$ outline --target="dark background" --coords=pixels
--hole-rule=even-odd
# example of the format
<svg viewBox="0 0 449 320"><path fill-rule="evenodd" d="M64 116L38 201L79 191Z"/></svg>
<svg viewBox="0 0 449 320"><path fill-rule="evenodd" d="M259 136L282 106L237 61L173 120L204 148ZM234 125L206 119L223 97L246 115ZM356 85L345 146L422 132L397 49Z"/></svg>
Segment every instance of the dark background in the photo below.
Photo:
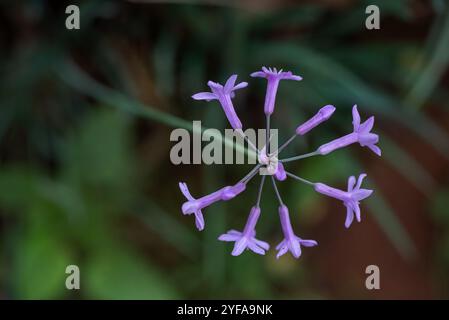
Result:
<svg viewBox="0 0 449 320"><path fill-rule="evenodd" d="M449 298L449 119L448 115L449 7L448 1L357 1L353 0L289 1L36 1L3 1L0 6L0 295L4 299L74 298L79 299L248 298L252 299L353 298L374 299ZM262 200L262 217L257 228L259 237L273 245L266 257L246 252L237 258L230 255L233 246L215 239L230 228L241 229L255 200L257 184L252 182L245 193L230 202L216 204L205 210L206 229L198 233L191 217L181 216L183 198L176 183L186 181L194 195L206 194L239 180L250 168L246 165L172 165L169 158L171 129L191 126L191 120L201 120L204 126L222 129L229 126L218 103L196 103L189 96L206 88L207 79L223 82L233 72L250 84L235 100L236 109L245 127L262 128L265 82L248 76L264 65L291 70L305 79L301 83L283 81L279 90L273 126L280 128L281 140L289 137L295 127L327 103L338 107L332 119L292 145L284 152L289 155L304 153L351 130L351 106L357 103L363 119L376 115L375 132L380 135L381 159L365 148L352 146L329 155L288 164L290 172L345 189L347 176L368 172L367 186L376 190L362 205L362 222L344 229L345 208L340 202L317 195L305 186L288 180L279 185L298 234L318 241L320 246L305 250L298 261L287 255L276 261L274 247L282 238L275 198L268 186ZM74 263L81 269L81 290L69 292L65 287L65 268ZM81 10L81 30L65 29L65 6L78 3ZM381 290L370 291L365 288L365 267L371 264L380 266ZM377 3L381 16L381 30L365 29L365 7Z"/></svg>

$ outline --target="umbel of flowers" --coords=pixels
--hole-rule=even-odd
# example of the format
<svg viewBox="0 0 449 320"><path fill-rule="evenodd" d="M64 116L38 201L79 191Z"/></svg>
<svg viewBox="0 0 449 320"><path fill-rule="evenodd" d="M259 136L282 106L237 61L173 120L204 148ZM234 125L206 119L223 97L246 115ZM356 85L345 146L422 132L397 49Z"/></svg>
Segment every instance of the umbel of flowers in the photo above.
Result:
<svg viewBox="0 0 449 320"><path fill-rule="evenodd" d="M180 181L179 186L187 200L182 206L182 214L187 215L194 215L196 227L200 230L204 230L205 224L202 210L216 202L230 200L245 191L247 183L256 176L260 168L268 167L274 158L278 163L277 167L271 176L261 175L256 203L252 206L246 223L242 231L230 230L226 233L219 236L217 240L235 243L231 255L238 256L247 249L263 256L270 247L269 244L256 238L256 226L261 213L260 205L262 192L266 179L271 179L274 192L279 203L278 211L284 239L276 246L277 258L289 252L296 258L300 258L302 247L312 247L317 245L317 241L304 239L296 235L293 229L288 209L281 197L277 186L277 182L283 181L289 177L312 187L316 192L341 201L346 208L345 228L349 228L354 220L361 222L360 201L370 196L374 190L365 189L360 186L367 174L362 173L358 177L352 176L348 178L347 191L332 187L320 182L312 182L285 170L284 165L289 162L315 156L326 155L338 149L354 144L369 148L377 155L381 155L381 149L376 145L379 139L378 135L371 132L374 124L374 117L372 116L362 123L356 104L352 107L353 131L322 145L312 152L285 159L277 159L280 152L298 136L303 136L322 123L330 118L337 108L331 105L325 105L314 116L297 127L293 136L289 139L276 150L270 152L268 137L265 146L262 150L257 150L254 145L250 144L258 154L259 163L243 178L232 186L226 186L210 194L195 199L190 193L186 183ZM232 128L243 134L243 126L234 108L232 100L237 90L244 88L249 84L243 82L236 84L237 75L232 75L223 85L211 81L207 82L211 92L203 92L193 95L194 100L218 100ZM250 76L267 79L267 87L264 106L264 111L266 118L266 132L270 131L270 116L274 112L277 90L281 80L301 81L302 77L280 70L263 67L261 71L254 72Z"/></svg>

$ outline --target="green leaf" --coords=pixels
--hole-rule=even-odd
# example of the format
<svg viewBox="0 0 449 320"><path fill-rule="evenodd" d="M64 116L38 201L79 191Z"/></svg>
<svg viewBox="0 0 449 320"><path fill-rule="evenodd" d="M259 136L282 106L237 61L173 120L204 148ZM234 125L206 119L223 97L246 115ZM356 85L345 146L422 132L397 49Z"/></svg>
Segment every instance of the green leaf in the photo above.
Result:
<svg viewBox="0 0 449 320"><path fill-rule="evenodd" d="M53 228L45 217L56 209L51 206L40 203L33 208L31 213L33 216L29 230L22 231L23 236L19 238L15 247L14 264L14 269L11 281L14 296L19 299L50 299L59 298L63 295L68 292L65 286L65 282L67 275L65 272L67 266L71 264L76 264L72 257L68 247L58 231Z"/></svg>

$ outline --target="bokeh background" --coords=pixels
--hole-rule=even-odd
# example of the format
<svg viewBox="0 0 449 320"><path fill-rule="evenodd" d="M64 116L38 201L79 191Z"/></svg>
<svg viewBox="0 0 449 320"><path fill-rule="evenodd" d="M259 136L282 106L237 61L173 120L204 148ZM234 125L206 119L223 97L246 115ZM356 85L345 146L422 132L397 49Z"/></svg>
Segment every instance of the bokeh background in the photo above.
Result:
<svg viewBox="0 0 449 320"><path fill-rule="evenodd" d="M0 298L6 299L158 299L173 298L374 299L449 298L449 119L448 115L449 1L400 0L368 1L344 0L298 1L278 0L224 1L40 1L2 1L0 7ZM278 185L290 210L295 231L303 237L317 240L320 246L305 250L298 261L287 255L276 261L274 249L263 257L247 252L238 257L231 257L232 244L217 241L217 236L232 228L241 229L256 196L257 182L250 184L246 192L230 202L216 204L205 210L206 230L197 232L192 217L182 216L180 209L184 199L178 188L177 181L186 181L194 195L205 194L237 181L249 170L249 165L172 165L169 158L171 130L178 127L191 128L191 120L202 120L204 126L223 129L229 126L218 104L192 101L191 94L205 90L207 80L224 81L231 73L238 73L240 81L249 81L249 87L238 94L234 104L245 127L261 128L264 124L263 109L265 81L248 77L263 65L284 68L304 77L303 82L282 82L272 126L280 128L281 140L290 136L295 127L327 103L338 107L332 119L285 150L285 156L308 152L351 129L351 105L358 104L362 117L376 115L375 132L380 135L381 159L365 148L354 146L327 155L287 164L290 171L306 178L345 188L348 175L368 172L367 186L376 191L362 206L362 222L344 229L345 209L340 202L316 194L308 187L290 180ZM266 184L257 235L275 246L282 238L275 199L270 185ZM65 288L65 268L72 263L81 269L81 290L71 292ZM380 266L382 289L370 291L365 288L365 267L371 264ZM65 28L66 5L79 4L81 11L81 30L70 31ZM365 7L371 3L380 6L381 30L365 29Z"/></svg>

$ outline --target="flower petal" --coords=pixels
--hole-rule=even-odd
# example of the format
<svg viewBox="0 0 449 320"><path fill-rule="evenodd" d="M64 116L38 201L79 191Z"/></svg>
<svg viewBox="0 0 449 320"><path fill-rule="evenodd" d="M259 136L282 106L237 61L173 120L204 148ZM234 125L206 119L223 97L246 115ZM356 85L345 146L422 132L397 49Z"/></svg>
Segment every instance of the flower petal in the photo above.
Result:
<svg viewBox="0 0 449 320"><path fill-rule="evenodd" d="M353 189L356 182L356 180L354 176L350 176L348 180L348 192L351 192Z"/></svg>
<svg viewBox="0 0 449 320"><path fill-rule="evenodd" d="M379 140L379 136L377 134L371 133L362 133L358 134L358 139L361 146L367 146L376 144Z"/></svg>
<svg viewBox="0 0 449 320"><path fill-rule="evenodd" d="M270 246L268 243L257 239L254 239L254 241L257 245L265 250L269 250Z"/></svg>
<svg viewBox="0 0 449 320"><path fill-rule="evenodd" d="M299 242L298 243L297 239L293 239L288 242L289 247L290 251L295 258L299 258L301 254L301 250Z"/></svg>
<svg viewBox="0 0 449 320"><path fill-rule="evenodd" d="M239 255L246 249L247 245L247 239L246 237L242 237L235 243L234 248L231 254L234 256L238 256Z"/></svg>
<svg viewBox="0 0 449 320"><path fill-rule="evenodd" d="M218 240L226 242L230 242L235 241L241 237L239 235L226 233L227 234L223 234L218 237Z"/></svg>
<svg viewBox="0 0 449 320"><path fill-rule="evenodd" d="M280 246L278 250L279 250L276 256L277 259L283 255L288 251L288 249L287 245L284 244L283 246Z"/></svg>
<svg viewBox="0 0 449 320"><path fill-rule="evenodd" d="M299 240L301 245L305 247L312 247L318 245L317 241L313 240L304 240L298 237Z"/></svg>
<svg viewBox="0 0 449 320"><path fill-rule="evenodd" d="M265 78L266 76L265 72L261 71L256 71L258 72L254 72L249 75L252 77L261 77Z"/></svg>
<svg viewBox="0 0 449 320"><path fill-rule="evenodd" d="M248 248L251 250L255 253L261 255L265 255L265 250L262 248L256 245L257 244L253 242L249 242L248 244Z"/></svg>
<svg viewBox="0 0 449 320"><path fill-rule="evenodd" d="M360 124L360 117L359 113L357 109L357 105L354 105L352 111L353 120L353 124L354 132L358 131Z"/></svg>
<svg viewBox="0 0 449 320"><path fill-rule="evenodd" d="M292 72L288 71L290 72L280 72L280 78L286 80L302 81L302 77L297 75L293 75Z"/></svg>
<svg viewBox="0 0 449 320"><path fill-rule="evenodd" d="M355 215L357 221L360 222L361 220L360 207L358 203L355 203L353 207L354 207L354 211Z"/></svg>
<svg viewBox="0 0 449 320"><path fill-rule="evenodd" d="M367 147L373 151L376 155L381 156L381 149L377 146L373 144L374 145L368 145Z"/></svg>
<svg viewBox="0 0 449 320"><path fill-rule="evenodd" d="M216 99L217 99L217 97L214 93L208 92L199 92L201 93L194 94L192 97L193 99L198 100L203 100L210 101Z"/></svg>
<svg viewBox="0 0 449 320"><path fill-rule="evenodd" d="M364 179L367 175L368 174L363 173L361 174L360 174L358 178L356 188L354 189L360 189L362 183Z"/></svg>
<svg viewBox="0 0 449 320"><path fill-rule="evenodd" d="M248 83L246 82L242 82L238 84L232 88L233 91L238 90L244 88L248 86Z"/></svg>
<svg viewBox="0 0 449 320"><path fill-rule="evenodd" d="M352 208L349 206L347 206L347 211L345 223L345 227L348 228L349 228L354 218L354 214Z"/></svg>
<svg viewBox="0 0 449 320"><path fill-rule="evenodd" d="M373 192L373 190L365 189L361 189L354 191L351 196L353 197L352 198L356 200L356 201L360 201L370 196Z"/></svg>
<svg viewBox="0 0 449 320"><path fill-rule="evenodd" d="M205 224L203 215L201 210L198 210L194 212L195 216L195 223L198 230L201 231L204 229Z"/></svg>
<svg viewBox="0 0 449 320"><path fill-rule="evenodd" d="M224 86L224 91L227 93L231 92L231 91L235 84L236 78L237 80L237 75L235 74L231 76L230 76L226 82Z"/></svg>
<svg viewBox="0 0 449 320"><path fill-rule="evenodd" d="M184 196L189 200L195 200L191 195L188 189L187 184L183 182L179 182L179 187Z"/></svg>
<svg viewBox="0 0 449 320"><path fill-rule="evenodd" d="M371 116L370 118L365 121L365 122L361 124L358 131L361 132L367 133L370 132L374 125L374 116Z"/></svg>
<svg viewBox="0 0 449 320"><path fill-rule="evenodd" d="M284 244L285 246L285 239L279 243L276 247L276 250L279 250Z"/></svg>

